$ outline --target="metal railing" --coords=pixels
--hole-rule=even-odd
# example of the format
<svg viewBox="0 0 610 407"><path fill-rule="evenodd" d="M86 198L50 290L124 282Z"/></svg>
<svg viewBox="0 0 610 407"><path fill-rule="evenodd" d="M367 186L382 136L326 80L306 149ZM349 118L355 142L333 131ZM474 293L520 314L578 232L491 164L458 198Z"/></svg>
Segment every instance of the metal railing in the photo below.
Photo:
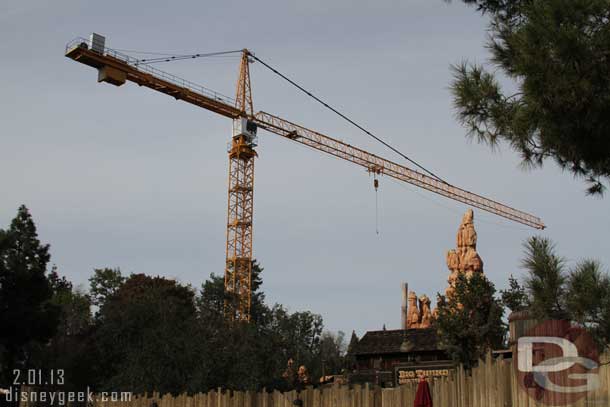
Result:
<svg viewBox="0 0 610 407"><path fill-rule="evenodd" d="M102 55L107 55L124 62L139 71L149 74L178 86L188 89L188 90L202 95L222 103L235 106L235 100L230 97L203 86L158 69L143 63L138 59L110 48L105 47ZM85 47L91 50L91 40L80 37L77 37L68 43L65 50L66 54L72 50L79 47Z"/></svg>

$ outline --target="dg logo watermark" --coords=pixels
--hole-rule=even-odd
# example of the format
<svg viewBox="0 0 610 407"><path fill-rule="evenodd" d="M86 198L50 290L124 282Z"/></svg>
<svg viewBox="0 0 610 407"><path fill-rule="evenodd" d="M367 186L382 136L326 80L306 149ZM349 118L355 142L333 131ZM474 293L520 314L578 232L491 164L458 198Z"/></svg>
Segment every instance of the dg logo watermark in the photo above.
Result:
<svg viewBox="0 0 610 407"><path fill-rule="evenodd" d="M531 329L517 341L517 353L513 359L515 364L520 386L530 397L543 404L557 406L569 405L585 397L590 396L600 387L599 373L599 355L597 347L593 339L583 328L573 325L568 321L546 321Z"/></svg>

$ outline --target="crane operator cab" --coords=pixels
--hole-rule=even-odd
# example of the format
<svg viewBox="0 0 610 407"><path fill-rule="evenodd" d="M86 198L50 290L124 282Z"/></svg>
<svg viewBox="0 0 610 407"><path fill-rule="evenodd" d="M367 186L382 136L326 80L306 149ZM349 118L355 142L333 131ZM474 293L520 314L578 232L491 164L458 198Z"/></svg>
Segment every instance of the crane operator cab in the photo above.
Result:
<svg viewBox="0 0 610 407"><path fill-rule="evenodd" d="M239 117L233 120L233 139L239 138L243 136L245 142L253 148L257 146L258 142L257 133L257 124L254 122L249 120L245 117Z"/></svg>

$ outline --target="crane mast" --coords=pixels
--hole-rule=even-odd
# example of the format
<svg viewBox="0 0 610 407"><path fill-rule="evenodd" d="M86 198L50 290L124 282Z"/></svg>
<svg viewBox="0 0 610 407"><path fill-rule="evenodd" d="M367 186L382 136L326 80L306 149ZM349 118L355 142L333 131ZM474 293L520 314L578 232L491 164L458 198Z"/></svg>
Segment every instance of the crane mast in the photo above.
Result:
<svg viewBox="0 0 610 407"><path fill-rule="evenodd" d="M143 63L138 59L106 47L104 38L94 33L90 39L78 38L67 44L65 56L98 70L98 82L105 82L118 86L130 81L232 119L232 136L229 147L228 192L225 280L225 314L230 320L249 321L251 312L252 282L254 163L256 156L257 130L261 128L306 146L360 166L371 173L388 176L519 223L538 229L544 229L545 225L535 216L455 186L336 139L263 111L254 113L249 68L251 53L246 49L242 50L235 99L162 71Z"/></svg>
<svg viewBox="0 0 610 407"><path fill-rule="evenodd" d="M228 205L225 280L225 315L234 320L249 321L251 304L252 254L252 247L254 168L257 125L248 118L253 116L253 110L249 69L248 51L243 49L236 92L235 106L242 114L238 117L233 119L233 134L229 150Z"/></svg>

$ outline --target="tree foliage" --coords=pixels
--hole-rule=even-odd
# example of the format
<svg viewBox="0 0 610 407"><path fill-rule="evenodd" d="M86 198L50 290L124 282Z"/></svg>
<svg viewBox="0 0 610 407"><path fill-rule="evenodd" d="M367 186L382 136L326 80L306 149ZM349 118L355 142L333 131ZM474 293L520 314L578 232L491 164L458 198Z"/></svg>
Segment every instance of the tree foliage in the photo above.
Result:
<svg viewBox="0 0 610 407"><path fill-rule="evenodd" d="M322 335L320 341L319 360L322 365L322 370L321 375L339 374L345 367L345 358L346 350L345 333L341 331L337 332L336 334L325 330Z"/></svg>
<svg viewBox="0 0 610 407"><path fill-rule="evenodd" d="M53 293L51 301L59 310L59 317L55 334L48 342L29 347L30 357L26 368L44 372L54 372L63 371L64 384L57 386L49 385L50 390L56 390L69 391L85 391L87 387L95 384L95 368L97 361L92 339L92 329L91 302L88 294L79 289L75 289L72 283L63 276L59 276L57 268L53 267L49 277Z"/></svg>
<svg viewBox="0 0 610 407"><path fill-rule="evenodd" d="M49 246L41 243L38 238L36 227L26 206L21 206L16 216L7 230L0 230L0 349L4 352L0 358L3 362L0 380L12 383L12 369L24 368L28 362L29 348L38 344L44 344L53 336L56 330L59 316L59 308L50 302L54 292L47 275L47 265L50 259Z"/></svg>
<svg viewBox="0 0 610 407"><path fill-rule="evenodd" d="M195 325L196 311L194 299L195 293L190 287L179 285L176 281L136 274L131 276L120 286L115 295L105 302L99 312L101 322L96 330L95 341L105 362L101 383L103 389L112 390L128 388L137 393L149 391L170 392L188 385L192 372L196 368L197 356Z"/></svg>
<svg viewBox="0 0 610 407"><path fill-rule="evenodd" d="M506 327L502 319L503 313L503 308L500 300L495 297L495 286L481 273L475 273L471 277L461 274L456 282L454 293L448 297L438 294L438 316L434 323L440 342L454 361L461 363L468 369L488 351L501 348L504 342Z"/></svg>
<svg viewBox="0 0 610 407"><path fill-rule="evenodd" d="M523 286L519 282L518 280L511 275L509 278L509 289L501 291L501 296L503 304L511 311L515 312L524 310L529 306L529 302L527 294Z"/></svg>
<svg viewBox="0 0 610 407"><path fill-rule="evenodd" d="M199 291L174 280L142 274L123 275L119 269L102 268L95 270L89 280L89 293L77 288L54 267L46 275L46 266L50 259L49 247L38 242L34 222L23 206L8 230L0 230L0 329L0 371L3 381L11 382L13 367L46 371L61 369L65 371L64 391L83 391L88 387L94 391L129 391L136 393L157 391L161 393L204 392L218 387L238 390L289 389L292 384L281 378L287 361L291 357L297 366L304 365L309 369L312 378L317 379L324 369L327 374L338 373L343 366L344 334L323 332L323 317L308 311L290 312L280 304L267 305L262 287L262 267L254 260L252 286L252 319L250 324L227 321L224 315L224 279L213 274L202 285Z"/></svg>
<svg viewBox="0 0 610 407"><path fill-rule="evenodd" d="M602 270L602 265L596 260L586 259L576 263L573 267L567 268L565 259L557 255L555 245L548 239L540 237L531 237L524 245L524 257L521 265L527 273L521 285L516 279L511 279L509 289L503 292L503 298L507 306L514 311L527 309L538 320L555 319L563 319L572 321L588 329L602 350L610 343L610 276Z"/></svg>
<svg viewBox="0 0 610 407"><path fill-rule="evenodd" d="M525 256L522 262L522 267L528 271L528 275L525 279L525 286L530 294L529 301L529 307L537 316L546 318L557 319L564 319L568 317L565 301L563 289L566 283L565 264L565 260L556 254L554 244L548 239L536 237L532 237L524 244L525 252Z"/></svg>
<svg viewBox="0 0 610 407"><path fill-rule="evenodd" d="M458 118L467 128L469 135L493 147L503 141L520 154L526 167L540 166L549 159L555 161L564 169L588 181L588 194L601 194L610 176L610 3L605 0L463 0L491 18L487 47L491 54L492 71L484 66L465 62L454 67L453 96ZM503 75L513 81L510 92L503 90L500 84Z"/></svg>
<svg viewBox="0 0 610 407"><path fill-rule="evenodd" d="M116 293L120 286L124 283L125 279L119 268L114 269L108 268L102 268L100 269L95 269L93 275L89 279L90 286L89 293L92 304L100 307L111 297Z"/></svg>

